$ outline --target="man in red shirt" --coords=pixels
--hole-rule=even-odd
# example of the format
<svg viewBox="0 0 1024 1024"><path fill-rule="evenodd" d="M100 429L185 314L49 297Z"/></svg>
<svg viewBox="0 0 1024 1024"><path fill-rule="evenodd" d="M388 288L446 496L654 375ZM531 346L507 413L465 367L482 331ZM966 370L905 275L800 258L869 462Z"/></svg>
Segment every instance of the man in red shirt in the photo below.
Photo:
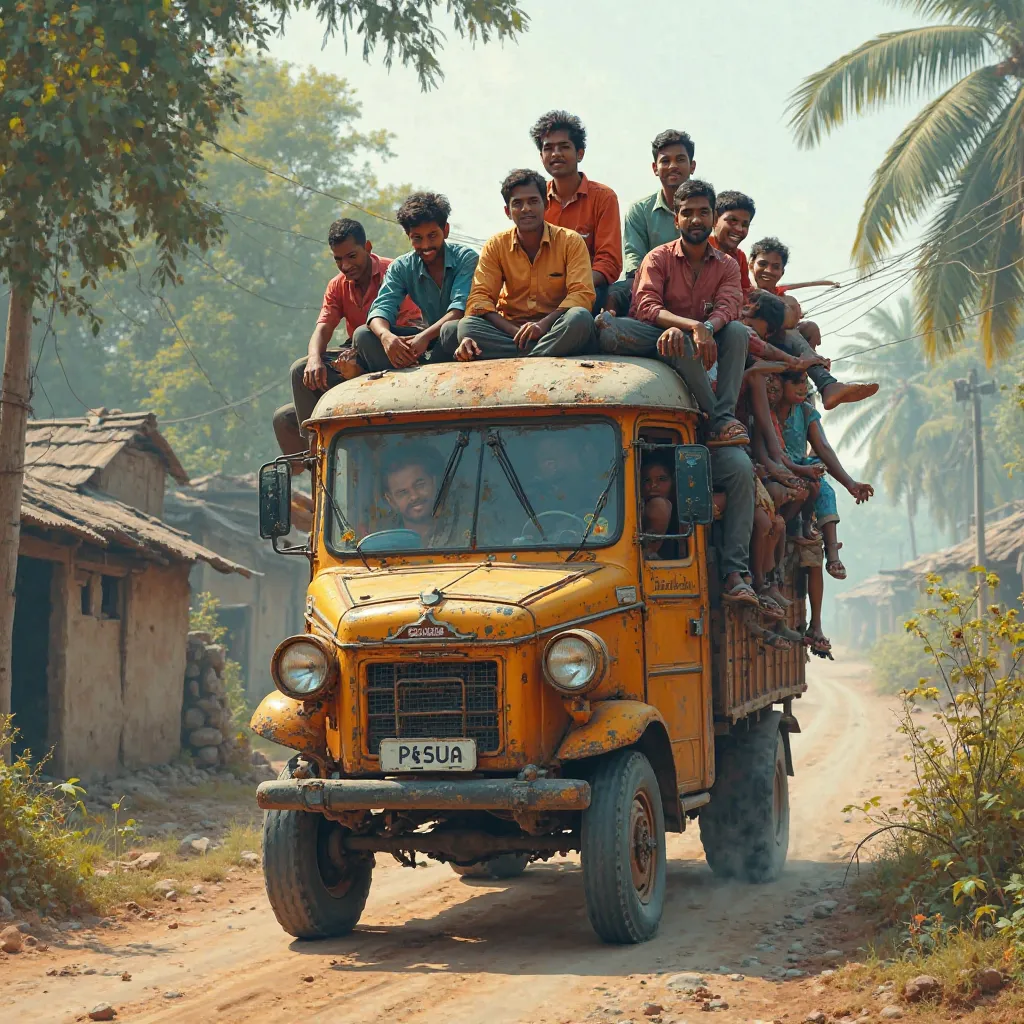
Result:
<svg viewBox="0 0 1024 1024"><path fill-rule="evenodd" d="M548 185L545 220L549 223L576 231L585 241L591 261L593 281L597 297L593 310L595 314L604 307L609 285L618 279L622 269L622 236L617 195L611 188L589 179L577 168L586 153L586 131L579 118L565 111L554 110L542 116L532 128L530 134L539 151L544 168L552 176Z"/></svg>
<svg viewBox="0 0 1024 1024"><path fill-rule="evenodd" d="M290 373L293 402L278 409L274 415L274 430L283 454L290 454L304 451L308 440L298 426L311 415L320 396L330 388L363 372L356 360L351 343L352 333L366 322L368 312L379 291L386 270L392 260L374 254L363 227L358 221L346 218L331 223L328 234L328 243L339 272L327 285L321 311L309 342L307 356L293 362ZM400 309L398 325L408 327L420 320L420 311L408 298ZM328 352L327 348L341 320L345 320L347 340L339 350Z"/></svg>
<svg viewBox="0 0 1024 1024"><path fill-rule="evenodd" d="M749 273L746 256L739 247L747 236L751 222L756 212L755 204L749 196L737 191L725 191L718 194L715 210L716 223L709 241L712 246L735 259L739 265L741 286L745 299L750 291Z"/></svg>

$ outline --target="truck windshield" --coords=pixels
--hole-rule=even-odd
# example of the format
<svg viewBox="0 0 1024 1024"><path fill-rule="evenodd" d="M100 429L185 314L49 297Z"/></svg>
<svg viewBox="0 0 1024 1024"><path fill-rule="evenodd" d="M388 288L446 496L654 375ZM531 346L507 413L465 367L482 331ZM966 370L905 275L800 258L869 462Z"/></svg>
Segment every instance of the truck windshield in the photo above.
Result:
<svg viewBox="0 0 1024 1024"><path fill-rule="evenodd" d="M444 551L499 550L518 548L575 549L586 538L586 548L603 546L618 538L622 505L619 479L608 485L619 455L617 428L607 421L577 421L572 424L521 420L514 423L462 424L444 427L426 425L399 430L355 430L342 433L332 446L330 486L346 527L327 508L329 545L334 551L368 554L429 549ZM595 519L592 512L607 487L607 500Z"/></svg>

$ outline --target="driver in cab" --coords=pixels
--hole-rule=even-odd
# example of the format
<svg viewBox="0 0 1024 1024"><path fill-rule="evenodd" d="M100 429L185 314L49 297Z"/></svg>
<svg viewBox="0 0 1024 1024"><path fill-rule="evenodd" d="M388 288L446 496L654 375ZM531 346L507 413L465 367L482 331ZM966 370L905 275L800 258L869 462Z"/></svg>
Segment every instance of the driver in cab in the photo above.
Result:
<svg viewBox="0 0 1024 1024"><path fill-rule="evenodd" d="M383 469L384 497L388 505L401 519L401 527L418 534L422 548L444 548L452 546L455 541L458 510L438 509L438 515L433 514L442 475L440 467L442 460L434 449L427 445L405 445L387 457Z"/></svg>

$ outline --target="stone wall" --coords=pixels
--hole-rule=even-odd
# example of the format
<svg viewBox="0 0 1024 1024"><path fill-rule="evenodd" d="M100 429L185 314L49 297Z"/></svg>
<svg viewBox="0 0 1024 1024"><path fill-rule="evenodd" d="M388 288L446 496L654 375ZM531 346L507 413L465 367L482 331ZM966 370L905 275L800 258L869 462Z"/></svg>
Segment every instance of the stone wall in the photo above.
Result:
<svg viewBox="0 0 1024 1024"><path fill-rule="evenodd" d="M182 749L189 751L197 766L208 768L232 763L249 754L237 738L233 724L223 676L227 660L227 650L222 644L213 644L209 633L194 630L188 634L187 651L182 709Z"/></svg>

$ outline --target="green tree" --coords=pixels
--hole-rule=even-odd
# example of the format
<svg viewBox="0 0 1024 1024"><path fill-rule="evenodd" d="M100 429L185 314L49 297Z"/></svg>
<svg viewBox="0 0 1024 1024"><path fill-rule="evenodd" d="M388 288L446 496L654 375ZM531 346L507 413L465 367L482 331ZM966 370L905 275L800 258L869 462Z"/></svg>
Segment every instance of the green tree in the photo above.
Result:
<svg viewBox="0 0 1024 1024"><path fill-rule="evenodd" d="M0 416L0 717L10 710L10 659L27 411L30 399L30 340L33 305L40 303L88 315L93 291L103 271L129 269L133 239L155 239L155 282L160 285L179 281L177 261L193 247L204 252L221 236L222 219L203 197L201 171L204 146L216 138L222 122L244 114L235 81L223 58L248 49L262 49L293 10L314 8L330 33L354 34L362 40L364 58L381 44L387 65L397 58L415 67L425 88L437 79L442 35L433 23L441 0L409 0L400 6L376 0L21 0L0 6L0 272L10 285ZM483 40L516 35L526 24L515 0L449 0L443 5L459 33ZM77 281L67 277L70 265L80 268Z"/></svg>
<svg viewBox="0 0 1024 1024"><path fill-rule="evenodd" d="M892 144L874 175L858 227L852 255L863 269L884 256L907 229L938 203L916 256L915 293L917 320L929 352L954 347L966 339L965 317L980 316L980 334L987 363L1012 348L1024 308L1024 264L1021 259L1024 194L1024 0L894 0L899 6L934 23L881 35L864 43L806 79L791 98L791 124L801 146L812 147L849 118L894 103L922 97L928 102Z"/></svg>
<svg viewBox="0 0 1024 1024"><path fill-rule="evenodd" d="M263 58L229 61L248 115L241 122L224 125L205 159L203 174L205 197L223 216L223 235L207 252L189 251L180 264L183 284L160 290L148 286L157 253L152 239L135 246L127 274L101 276L95 306L104 323L97 339L79 317L55 317L52 344L43 344L38 369L37 414L81 415L83 405L153 409L189 473L249 471L273 452L272 410L289 399L285 369L303 353L321 302L325 282L336 270L326 243L327 225L340 216L353 216L363 222L378 254L394 255L408 246L393 217L403 189L379 189L371 168L389 155L387 133L358 131L360 107L345 80ZM308 190L310 186L348 201L349 206ZM244 402L233 409L210 412L233 402ZM284 178L303 181L305 189Z"/></svg>

